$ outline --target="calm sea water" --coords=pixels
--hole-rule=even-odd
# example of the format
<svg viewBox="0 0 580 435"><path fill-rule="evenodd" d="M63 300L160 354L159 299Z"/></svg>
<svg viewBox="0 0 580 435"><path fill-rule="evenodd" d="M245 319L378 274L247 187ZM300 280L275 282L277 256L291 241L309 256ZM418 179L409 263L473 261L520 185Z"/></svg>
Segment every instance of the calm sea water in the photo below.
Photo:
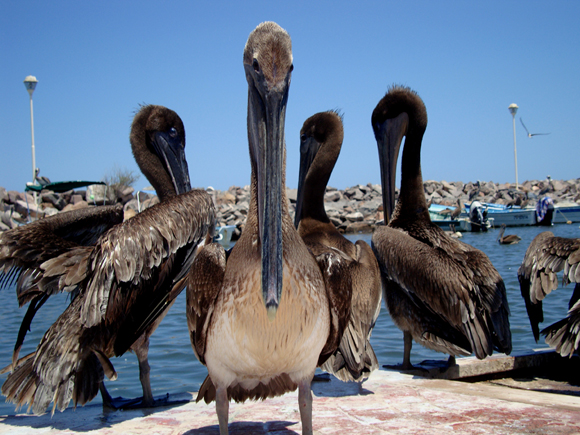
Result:
<svg viewBox="0 0 580 435"><path fill-rule="evenodd" d="M183 292L151 339L149 359L151 367L151 381L154 395L197 391L207 373L206 369L197 360L190 345L185 312L185 292ZM528 227L508 228L505 234L518 234L523 240L517 245L499 245L496 241L499 230L495 229L485 233L464 233L462 240L486 253L505 281L511 312L510 322L513 340L513 354L523 353L531 349L547 347L541 338L539 344L534 341L517 280L517 270L532 239L546 228ZM402 363L403 353L403 334L392 322L387 311L383 306L372 336L371 342L381 365ZM10 363L13 346L25 308L19 309L16 300L14 287L0 290L0 319L2 326L0 337L0 368ZM139 397L142 393L138 375L138 361L131 352L112 360L119 377L115 382L106 381L106 385L113 397ZM36 317L20 355L23 356L33 351L46 330L62 312L68 303L67 295L58 295L47 302ZM569 284L567 288L559 289L548 296L544 302L544 327L564 317L573 286ZM412 363L418 363L425 359L447 359L446 355L428 350L415 343L411 355ZM568 225L560 224L552 226L549 230L561 237L580 237L580 229L577 224ZM14 414L14 405L4 402L2 397L0 401L0 415ZM370 244L371 234L363 234L356 236L349 236L350 240L363 239ZM94 399L92 403L101 403L100 395ZM0 383L4 382L6 375L0 375Z"/></svg>

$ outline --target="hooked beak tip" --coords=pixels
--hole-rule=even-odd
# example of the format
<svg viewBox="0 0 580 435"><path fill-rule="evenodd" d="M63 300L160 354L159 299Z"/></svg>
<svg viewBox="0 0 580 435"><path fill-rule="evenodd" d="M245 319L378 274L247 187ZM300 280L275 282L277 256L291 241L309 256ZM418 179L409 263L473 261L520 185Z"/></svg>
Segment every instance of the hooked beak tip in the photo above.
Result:
<svg viewBox="0 0 580 435"><path fill-rule="evenodd" d="M278 305L278 304L272 301L266 304L266 306L268 319L272 322L274 321L277 313Z"/></svg>

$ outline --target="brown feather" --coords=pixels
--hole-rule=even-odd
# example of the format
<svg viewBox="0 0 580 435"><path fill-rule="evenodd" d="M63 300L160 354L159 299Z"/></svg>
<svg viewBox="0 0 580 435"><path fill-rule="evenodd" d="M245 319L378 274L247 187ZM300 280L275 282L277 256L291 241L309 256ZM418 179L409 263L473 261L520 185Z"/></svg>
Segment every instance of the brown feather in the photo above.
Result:
<svg viewBox="0 0 580 435"><path fill-rule="evenodd" d="M379 366L369 339L380 309L381 293L379 267L371 249L363 240L353 244L338 232L327 216L324 206L324 195L327 184L341 148L344 134L342 120L338 113L331 111L317 113L306 120L300 132L301 144L301 159L295 221L300 235L317 260L324 278L329 300L332 320L329 338L319 358L319 364L323 370L335 374L339 379L347 381L361 381Z"/></svg>
<svg viewBox="0 0 580 435"><path fill-rule="evenodd" d="M505 353L511 353L511 333L509 327L509 311L505 287L502 278L484 253L449 236L431 222L423 189L420 160L421 141L427 124L426 108L417 94L409 89L396 86L390 89L374 110L372 120L381 158L384 202L388 226L375 229L372 240L372 246L381 268L387 306L395 324L416 341L428 347L454 355L474 352L479 359L492 354L494 348ZM389 186L393 186L399 146L403 136L406 136L402 160L401 190L396 207ZM406 344L404 365L411 365L407 358L411 351ZM397 132L391 133L389 128L397 128Z"/></svg>
<svg viewBox="0 0 580 435"><path fill-rule="evenodd" d="M205 351L207 334L216 300L224 278L226 266L226 256L224 248L216 243L212 243L200 250L192 265L186 292L187 319L190 333L190 339L195 354L202 364L205 364Z"/></svg>
<svg viewBox="0 0 580 435"><path fill-rule="evenodd" d="M525 302L528 315L535 339L539 340L539 323L543 322L543 315L542 300L552 291L558 289L558 279L557 274L563 270L562 285L566 285L570 282L579 283L580 279L578 275L578 266L580 259L580 239L572 239L557 237L551 232L547 231L539 234L533 239L525 253L523 261L518 270L518 276L522 296ZM546 328L540 332L546 336L546 342L564 356L571 355L578 347L580 337L578 328L579 322L579 309L576 305L580 292L580 288L577 283L569 303L569 312L567 317Z"/></svg>
<svg viewBox="0 0 580 435"><path fill-rule="evenodd" d="M72 399L75 406L89 401L97 394L104 375L114 378L116 374L109 358L123 353L132 346L147 346L149 336L155 329L177 296L185 288L187 274L199 245L210 241L215 227L215 210L210 196L204 191L191 191L178 196L161 160L143 157L150 154L148 145L146 150L135 146L133 151L142 170L148 177L158 175L156 180L149 180L160 189L157 193L163 201L127 221L114 226L94 241L94 246L84 247L77 244L67 245L63 252L42 259L39 265L39 288L64 290L78 287L78 295L46 333L38 347L33 362L17 365L5 383L6 390L18 404L32 404L35 413L43 413L52 400L55 408L64 409ZM142 140L148 144L154 134L176 129L184 134L182 122L174 112L160 106L145 106L136 116L132 129L131 141ZM189 190L188 174L174 174L177 178L183 175ZM182 164L177 170L186 170L188 165ZM183 149L184 143L174 143ZM140 347L139 354L147 354ZM142 334L147 334L145 338L138 340ZM135 133L139 127L145 131Z"/></svg>

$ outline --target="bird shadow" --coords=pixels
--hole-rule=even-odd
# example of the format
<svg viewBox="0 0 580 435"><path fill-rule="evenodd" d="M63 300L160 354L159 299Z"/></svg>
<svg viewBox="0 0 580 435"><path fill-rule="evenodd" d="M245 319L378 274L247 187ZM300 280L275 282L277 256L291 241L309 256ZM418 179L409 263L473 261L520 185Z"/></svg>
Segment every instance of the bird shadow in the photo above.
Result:
<svg viewBox="0 0 580 435"><path fill-rule="evenodd" d="M175 397L170 395L170 399L157 406L149 408L141 408L126 410L120 410L104 409L101 404L90 404L86 406L77 408L68 408L62 412L56 412L51 416L50 412L39 416L30 414L21 414L4 416L0 417L0 422L7 425L39 429L51 428L59 431L70 430L77 432L86 432L111 427L120 423L134 419L144 417L175 407L183 405L191 400L191 395L187 394L180 394Z"/></svg>
<svg viewBox="0 0 580 435"><path fill-rule="evenodd" d="M283 435L298 434L298 432L289 428L290 426L297 425L297 421L276 421L262 422L247 421L243 422L233 422L228 425L228 430L230 435L262 434L267 434L274 433L278 435ZM193 429L184 433L183 435L211 435L220 433L218 424L201 428Z"/></svg>
<svg viewBox="0 0 580 435"><path fill-rule="evenodd" d="M338 380L335 376L330 376L330 381L322 382L312 382L311 389L313 394L318 397L344 397L362 395L374 394L372 391L368 390L363 387L364 383L358 382L345 382Z"/></svg>

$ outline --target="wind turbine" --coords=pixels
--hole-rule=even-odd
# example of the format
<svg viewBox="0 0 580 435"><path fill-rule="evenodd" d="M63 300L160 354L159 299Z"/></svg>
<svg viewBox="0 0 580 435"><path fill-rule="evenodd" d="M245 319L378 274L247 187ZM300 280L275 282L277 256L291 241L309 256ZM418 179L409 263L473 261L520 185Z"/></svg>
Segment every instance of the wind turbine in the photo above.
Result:
<svg viewBox="0 0 580 435"><path fill-rule="evenodd" d="M523 126L526 131L529 138L536 135L547 135L551 133L530 133L529 131L523 122L522 118L520 116L520 120Z"/></svg>

